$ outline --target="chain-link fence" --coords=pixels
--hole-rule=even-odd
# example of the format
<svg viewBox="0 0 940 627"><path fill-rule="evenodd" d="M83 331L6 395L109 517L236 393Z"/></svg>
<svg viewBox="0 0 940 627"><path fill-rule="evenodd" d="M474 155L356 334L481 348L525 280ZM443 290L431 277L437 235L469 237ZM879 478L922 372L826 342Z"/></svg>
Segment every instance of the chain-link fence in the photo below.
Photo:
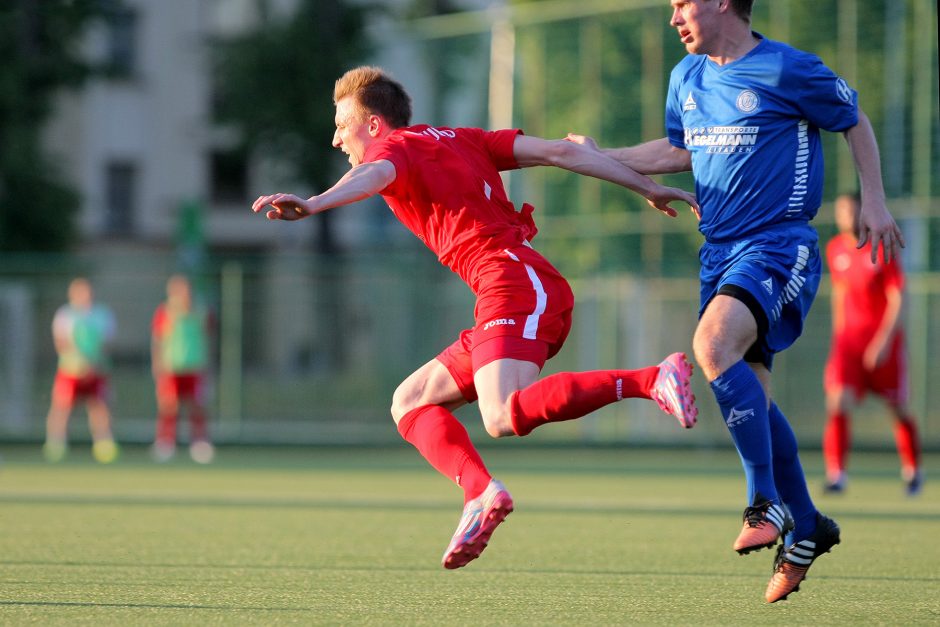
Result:
<svg viewBox="0 0 940 627"><path fill-rule="evenodd" d="M329 260L299 253L229 256L211 250L196 277L197 290L217 314L212 424L218 440L246 442L388 442L398 438L387 409L397 382L432 357L472 321L472 294L426 252L397 240L378 250L360 243ZM501 10L443 16L375 29L382 42L381 62L415 94L416 117L438 125L521 126L532 134L557 137L570 130L592 134L606 145L627 145L662 135L662 109L669 69L685 53L668 26L669 4L666 0L556 0L508 5ZM754 29L816 52L858 89L880 140L890 206L907 234L908 301L905 313L910 349L912 404L928 446L940 447L940 389L933 387L940 344L940 229L936 5L928 0L768 0L755 3ZM545 371L648 366L674 350L689 351L697 311L697 234L692 219L668 221L621 189L547 168L511 174L512 199L536 204L540 233L534 244L571 278L577 298L574 328L565 348ZM55 309L64 302L67 282L79 273L92 279L98 299L114 309L120 329L112 352L115 425L119 440L146 442L152 436L155 406L148 354L150 318L178 261L171 250L85 245L83 252L68 256L0 256L0 436L23 439L41 439L56 364L49 326ZM727 434L702 378L695 380L704 415L697 430L684 434L649 402L628 400L585 419L537 431L530 438L540 441L728 444ZM828 283L825 279L801 340L775 361L775 395L803 442L818 443L824 420L822 373L829 342ZM854 186L854 168L839 136L827 136L827 200L816 223L823 240L834 232L828 200ZM856 416L855 442L890 447L887 417L873 400ZM88 434L81 411L72 417L73 434ZM473 407L459 412L469 425L479 424ZM666 180L690 188L688 176Z"/></svg>

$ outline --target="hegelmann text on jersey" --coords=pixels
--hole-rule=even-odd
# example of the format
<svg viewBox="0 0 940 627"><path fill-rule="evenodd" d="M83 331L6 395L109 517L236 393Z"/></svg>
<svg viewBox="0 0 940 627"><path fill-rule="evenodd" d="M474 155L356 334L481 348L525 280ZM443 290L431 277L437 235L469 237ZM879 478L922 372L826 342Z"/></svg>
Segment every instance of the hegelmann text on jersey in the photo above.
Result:
<svg viewBox="0 0 940 627"><path fill-rule="evenodd" d="M685 144L690 147L707 146L706 153L750 153L754 151L759 131L759 126L713 126L707 127L685 128Z"/></svg>
<svg viewBox="0 0 940 627"><path fill-rule="evenodd" d="M426 135L438 140L442 137L446 137L452 139L456 137L455 131L450 129L438 129L433 127L429 127L423 130L419 133L415 133L412 131L407 131L408 133L416 135Z"/></svg>
<svg viewBox="0 0 940 627"><path fill-rule="evenodd" d="M496 319L486 322L483 329L485 331L496 326L507 325L516 325L515 319L510 319L503 318L499 319Z"/></svg>

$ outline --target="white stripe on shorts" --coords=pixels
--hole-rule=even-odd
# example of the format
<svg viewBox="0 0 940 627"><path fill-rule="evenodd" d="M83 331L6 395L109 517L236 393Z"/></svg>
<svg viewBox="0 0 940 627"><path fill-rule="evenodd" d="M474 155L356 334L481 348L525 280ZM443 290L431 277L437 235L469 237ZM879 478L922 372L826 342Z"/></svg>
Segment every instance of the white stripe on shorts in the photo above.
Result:
<svg viewBox="0 0 940 627"><path fill-rule="evenodd" d="M547 302L547 295L542 284L535 271L529 264L523 263L534 289L536 297L536 304L534 312L528 316L524 327L523 338L536 340L540 316L545 312ZM505 250L508 256L515 261L520 262L519 258L506 248Z"/></svg>

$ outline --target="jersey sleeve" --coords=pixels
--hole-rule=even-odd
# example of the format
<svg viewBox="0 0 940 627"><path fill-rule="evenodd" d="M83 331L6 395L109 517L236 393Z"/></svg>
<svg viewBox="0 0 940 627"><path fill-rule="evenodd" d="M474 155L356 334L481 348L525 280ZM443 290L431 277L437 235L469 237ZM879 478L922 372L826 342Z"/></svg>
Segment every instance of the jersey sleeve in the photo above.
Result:
<svg viewBox="0 0 940 627"><path fill-rule="evenodd" d="M836 236L828 241L825 248L825 258L827 267L832 275L834 273L834 264L833 262L836 251L838 236Z"/></svg>
<svg viewBox="0 0 940 627"><path fill-rule="evenodd" d="M63 306L58 308L53 318L52 329L53 337L59 339L70 341L72 332L73 320L67 307Z"/></svg>
<svg viewBox="0 0 940 627"><path fill-rule="evenodd" d="M883 263L883 267L885 287L893 287L899 290L903 290L905 283L905 276L900 258L895 258L889 263L884 263L882 251L879 251L879 262Z"/></svg>
<svg viewBox="0 0 940 627"><path fill-rule="evenodd" d="M386 139L370 146L366 151L363 157L363 163L374 162L384 160L389 161L396 170L396 179L379 193L385 195L392 195L403 186L408 177L409 161L405 146L399 141L393 141Z"/></svg>
<svg viewBox="0 0 940 627"><path fill-rule="evenodd" d="M797 89L797 105L806 119L819 128L833 132L841 132L853 127L858 123L858 93L814 55L802 54L797 63L791 64L794 72L790 77Z"/></svg>
<svg viewBox="0 0 940 627"><path fill-rule="evenodd" d="M518 169L519 165L514 155L514 146L515 138L524 133L519 129L505 129L507 130L487 131L482 131L482 140L496 168L500 171Z"/></svg>
<svg viewBox="0 0 940 627"><path fill-rule="evenodd" d="M165 335L168 322L165 306L161 304L155 311L151 324L151 331L152 335L158 338L161 338Z"/></svg>
<svg viewBox="0 0 940 627"><path fill-rule="evenodd" d="M675 147L685 149L685 138L684 129L681 116L681 111L679 93L679 81L677 73L674 70L671 75L666 97L665 120L666 133L669 143Z"/></svg>

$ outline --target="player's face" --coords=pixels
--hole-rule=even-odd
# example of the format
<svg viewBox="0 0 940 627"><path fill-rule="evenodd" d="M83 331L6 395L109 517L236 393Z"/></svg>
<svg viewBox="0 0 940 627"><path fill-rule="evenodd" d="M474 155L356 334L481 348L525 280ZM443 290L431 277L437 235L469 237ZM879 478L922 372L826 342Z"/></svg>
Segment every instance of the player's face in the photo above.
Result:
<svg viewBox="0 0 940 627"><path fill-rule="evenodd" d="M167 284L167 300L172 307L182 310L189 310L192 302L191 286L186 278L179 276L175 276L170 278Z"/></svg>
<svg viewBox="0 0 940 627"><path fill-rule="evenodd" d="M371 123L370 116L362 111L353 97L346 97L337 102L335 119L336 129L332 143L333 147L338 148L348 155L348 159L351 165L355 166L361 163L365 152L374 139L374 135L370 131Z"/></svg>
<svg viewBox="0 0 940 627"><path fill-rule="evenodd" d="M681 42L685 45L688 54L710 54L717 38L719 9L727 0L671 0L673 12L670 25L677 29Z"/></svg>
<svg viewBox="0 0 940 627"><path fill-rule="evenodd" d="M89 282L83 279L76 279L70 284L68 292L70 305L78 309L87 309L91 307L93 300L93 294L91 286Z"/></svg>
<svg viewBox="0 0 940 627"><path fill-rule="evenodd" d="M835 219L837 228L840 232L852 234L857 236L857 224L859 209L858 203L851 196L839 196L835 202Z"/></svg>

